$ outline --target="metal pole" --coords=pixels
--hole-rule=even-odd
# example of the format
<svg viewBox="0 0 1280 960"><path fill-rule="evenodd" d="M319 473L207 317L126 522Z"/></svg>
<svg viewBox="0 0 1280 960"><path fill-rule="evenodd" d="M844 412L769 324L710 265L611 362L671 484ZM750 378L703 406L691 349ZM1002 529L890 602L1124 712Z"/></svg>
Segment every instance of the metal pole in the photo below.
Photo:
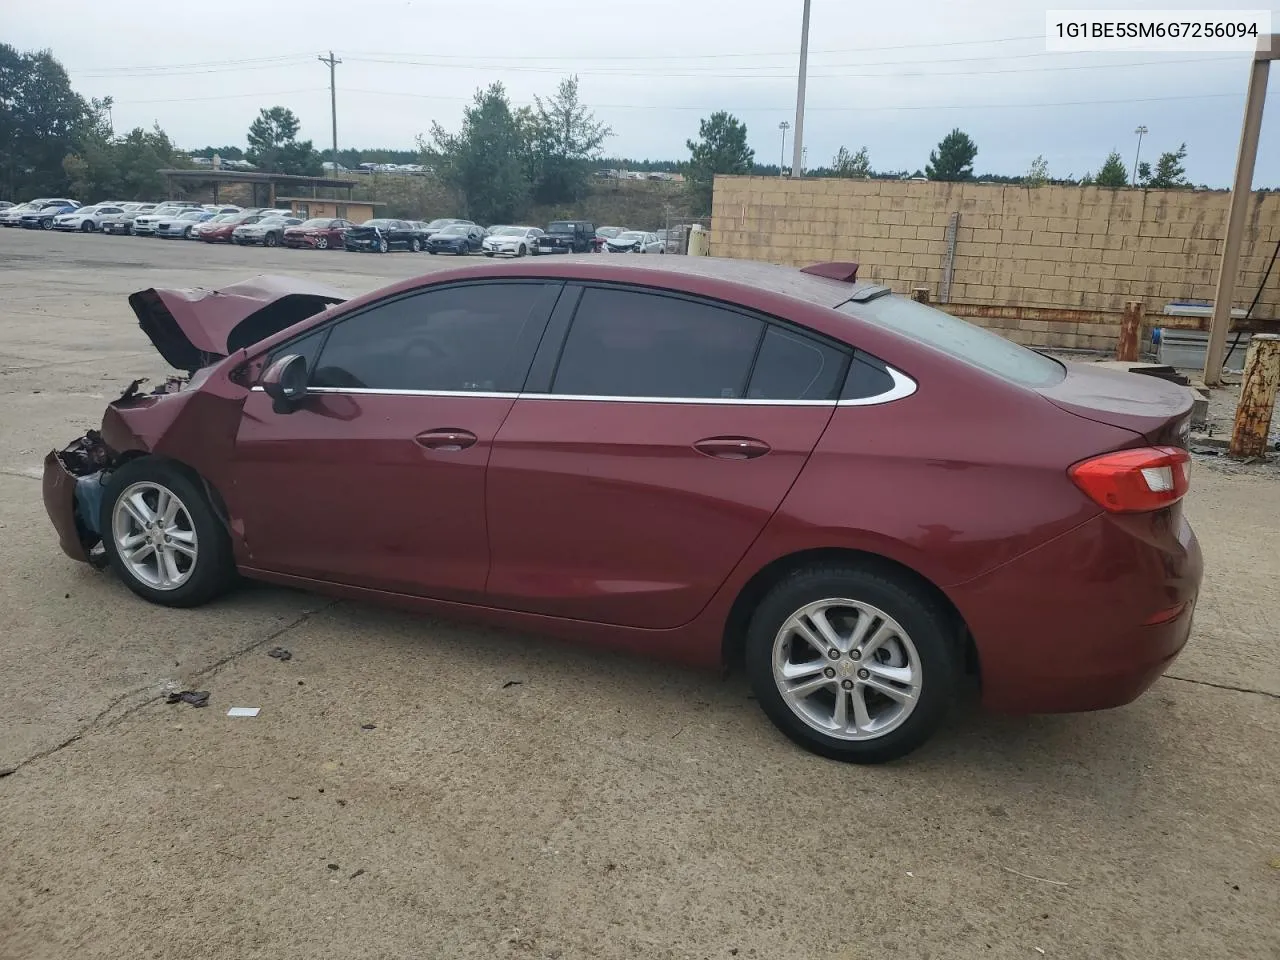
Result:
<svg viewBox="0 0 1280 960"><path fill-rule="evenodd" d="M808 43L811 0L804 0L803 9L801 46L798 76L797 103L795 125L795 134L793 142L793 157L792 178L802 177L803 157L803 126L805 102L805 91L807 72Z"/></svg>
<svg viewBox="0 0 1280 960"><path fill-rule="evenodd" d="M1137 175L1141 146L1143 136L1149 131L1145 125L1141 125L1135 129L1138 139L1131 183L1137 187Z"/></svg>
<svg viewBox="0 0 1280 960"><path fill-rule="evenodd" d="M1251 190L1271 59L1280 54L1280 34L1262 39L1252 64L1236 170L1231 193L1225 237L1209 333L1203 379L1206 386L1214 386L1220 383L1243 232Z"/></svg>
<svg viewBox="0 0 1280 960"><path fill-rule="evenodd" d="M335 58L333 52L329 51L328 57L318 57L319 61L329 66L330 72L331 100L332 134L333 172L336 176L338 166L338 151L336 105L336 81L335 66L343 62L339 59Z"/></svg>
<svg viewBox="0 0 1280 960"><path fill-rule="evenodd" d="M786 145L786 138L787 132L792 125L787 121L784 120L779 123L779 128L781 132L780 170L779 175L781 178L784 174Z"/></svg>

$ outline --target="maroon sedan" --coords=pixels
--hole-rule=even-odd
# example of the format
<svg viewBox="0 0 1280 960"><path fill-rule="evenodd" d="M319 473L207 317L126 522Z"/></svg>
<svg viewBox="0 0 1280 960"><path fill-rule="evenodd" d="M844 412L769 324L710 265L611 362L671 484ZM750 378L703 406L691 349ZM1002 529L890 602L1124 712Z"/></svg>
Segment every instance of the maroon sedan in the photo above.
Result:
<svg viewBox="0 0 1280 960"><path fill-rule="evenodd" d="M762 708L784 733L813 752L870 763L905 755L938 728L963 670L976 671L988 706L1009 712L1086 711L1130 702L1165 670L1187 640L1202 570L1199 546L1184 516L1190 398L1183 388L1144 377L1058 362L876 285L855 282L855 264L822 264L802 271L748 262L676 257L642 265L585 257L462 267L415 278L346 302L337 291L272 277L213 291L145 290L129 298L143 329L169 363L191 375L146 394L133 387L107 408L102 427L47 458L43 495L63 548L74 559L109 564L139 596L170 607L203 604L229 588L235 575L474 618L700 665L742 662Z"/></svg>
<svg viewBox="0 0 1280 960"><path fill-rule="evenodd" d="M321 218L313 218L285 230L283 236L285 246L294 248L329 249L342 249L346 231L354 225L345 219Z"/></svg>

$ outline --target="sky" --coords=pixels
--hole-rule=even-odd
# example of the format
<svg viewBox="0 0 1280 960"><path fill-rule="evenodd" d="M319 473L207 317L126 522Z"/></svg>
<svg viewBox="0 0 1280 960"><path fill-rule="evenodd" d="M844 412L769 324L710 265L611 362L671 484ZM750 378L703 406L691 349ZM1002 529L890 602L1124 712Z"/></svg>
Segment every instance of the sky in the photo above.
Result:
<svg viewBox="0 0 1280 960"><path fill-rule="evenodd" d="M453 130L476 88L500 80L516 105L553 93L562 76L577 74L583 101L615 132L604 147L611 156L683 160L700 118L724 108L743 120L759 162L778 162L782 145L781 120L794 124L802 0L532 0L496 3L473 0L217 0L211 4L165 0L59 0L47 3L3 3L0 38L20 49L49 49L64 64L80 94L113 97L116 132L157 123L183 148L240 143L259 108L281 103L301 118L301 135L323 149L331 145L329 69L316 59L331 50L343 61L337 71L338 146L408 148L437 121ZM1195 183L1225 188L1232 180L1250 59L1242 53L1047 53L1044 10L1068 5L1020 0L899 0L893 3L812 0L805 138L808 166L828 165L840 147L866 147L875 170L924 168L930 150L955 126L978 143L977 173L1023 174L1038 154L1047 160L1051 177L1094 172L1113 148L1133 167L1137 125L1147 126L1141 157L1150 161L1185 142L1187 175ZM1254 175L1257 186L1280 186L1280 102L1273 100ZM1263 4L1125 0L1087 0L1088 9L1232 9Z"/></svg>

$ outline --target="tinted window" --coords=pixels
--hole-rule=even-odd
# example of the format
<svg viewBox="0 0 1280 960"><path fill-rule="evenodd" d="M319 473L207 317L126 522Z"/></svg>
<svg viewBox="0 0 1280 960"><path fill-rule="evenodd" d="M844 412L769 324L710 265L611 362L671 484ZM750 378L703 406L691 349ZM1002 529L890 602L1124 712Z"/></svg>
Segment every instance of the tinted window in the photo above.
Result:
<svg viewBox="0 0 1280 960"><path fill-rule="evenodd" d="M840 387L847 357L844 352L806 336L776 327L770 327L766 333L753 373L747 396L752 399L797 400L833 400Z"/></svg>
<svg viewBox="0 0 1280 960"><path fill-rule="evenodd" d="M1030 350L987 330L926 305L900 296L882 296L865 303L848 302L840 310L898 333L1008 380L1028 386L1043 386L1059 382L1065 378L1065 368L1056 361Z"/></svg>
<svg viewBox="0 0 1280 960"><path fill-rule="evenodd" d="M882 361L858 350L852 359L840 398L844 400L864 399L878 396L887 392L894 387L894 381Z"/></svg>
<svg viewBox="0 0 1280 960"><path fill-rule="evenodd" d="M519 336L546 285L537 283L495 283L429 291L383 304L334 325L311 379L312 386L418 390L511 392L521 388L529 359L516 356Z"/></svg>
<svg viewBox="0 0 1280 960"><path fill-rule="evenodd" d="M741 398L764 323L759 320L704 303L670 297L629 291L589 288L584 292L572 324L555 374L553 393L570 395L678 398Z"/></svg>

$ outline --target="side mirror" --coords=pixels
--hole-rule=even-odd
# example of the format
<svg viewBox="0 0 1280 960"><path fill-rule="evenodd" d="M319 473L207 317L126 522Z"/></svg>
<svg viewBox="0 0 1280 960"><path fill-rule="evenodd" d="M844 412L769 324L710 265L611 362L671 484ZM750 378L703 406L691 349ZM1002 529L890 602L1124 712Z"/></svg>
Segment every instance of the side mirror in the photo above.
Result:
<svg viewBox="0 0 1280 960"><path fill-rule="evenodd" d="M259 384L272 400L274 412L282 414L292 412L306 395L308 374L306 359L302 355L290 355L284 356L270 364L261 376Z"/></svg>

